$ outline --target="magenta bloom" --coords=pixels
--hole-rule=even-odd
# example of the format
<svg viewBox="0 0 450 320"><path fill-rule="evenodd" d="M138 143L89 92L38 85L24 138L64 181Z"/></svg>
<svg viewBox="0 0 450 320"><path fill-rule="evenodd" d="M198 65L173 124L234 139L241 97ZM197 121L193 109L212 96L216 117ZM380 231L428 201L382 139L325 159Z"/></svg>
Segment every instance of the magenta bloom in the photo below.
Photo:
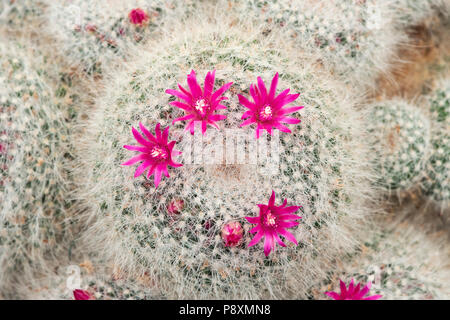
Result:
<svg viewBox="0 0 450 320"><path fill-rule="evenodd" d="M90 293L84 290L78 289L77 289L73 291L74 299L77 300L90 300L91 298L91 297Z"/></svg>
<svg viewBox="0 0 450 320"><path fill-rule="evenodd" d="M187 77L187 81L190 91L187 90L178 84L180 91L167 88L166 93L174 96L184 101L185 102L177 101L170 102L170 104L178 108L182 109L186 112L185 116L173 120L173 123L180 121L191 120L186 127L186 130L190 130L191 134L194 134L195 122L200 120L202 124L202 134L206 133L207 125L212 125L218 129L216 122L222 120L226 119L226 115L215 114L216 110L224 109L228 108L220 103L220 101L228 99L222 95L229 89L232 84L232 81L226 84L214 92L215 76L215 70L206 74L204 85L204 89L201 88L197 81L195 72L193 69Z"/></svg>
<svg viewBox="0 0 450 320"><path fill-rule="evenodd" d="M139 8L138 8L130 11L129 15L129 19L132 24L138 25L140 26L149 19L149 17L145 11Z"/></svg>
<svg viewBox="0 0 450 320"><path fill-rule="evenodd" d="M371 281L362 289L360 289L360 282L355 287L353 278L350 283L348 289L344 282L340 279L340 287L341 293L339 294L336 292L325 292L326 295L336 300L376 300L381 298L381 295L376 295L364 297L369 291L371 287Z"/></svg>
<svg viewBox="0 0 450 320"><path fill-rule="evenodd" d="M264 246L264 252L267 257L272 250L275 250L276 241L282 248L286 246L280 238L279 235L283 236L288 240L296 244L298 244L294 236L285 229L290 228L298 225L299 223L295 221L302 218L292 213L298 210L301 206L294 206L286 207L287 201L286 198L281 206L275 206L275 193L273 190L268 205L258 204L260 211L258 217L246 217L247 221L252 224L256 224L258 225L249 231L252 233L257 233L248 246L252 246L258 243L262 237L265 237Z"/></svg>
<svg viewBox="0 0 450 320"><path fill-rule="evenodd" d="M173 215L174 214L180 214L184 207L184 201L181 199L173 199L169 204L167 208L169 214Z"/></svg>
<svg viewBox="0 0 450 320"><path fill-rule="evenodd" d="M181 154L181 152L174 150L175 140L168 143L169 127L168 127L161 133L159 122L155 128L155 132L156 136L152 135L140 122L139 127L147 139L146 139L134 128L132 128L132 132L136 140L141 146L124 145L123 148L133 151L139 151L141 154L130 159L122 164L126 166L132 165L138 162L143 161L136 170L134 177L136 178L148 169L147 178L154 174L154 178L155 188L157 188L160 182L162 172L167 177L169 177L168 166L177 167L183 166L182 164L176 163L172 160L172 155L176 155Z"/></svg>
<svg viewBox="0 0 450 320"><path fill-rule="evenodd" d="M257 123L256 132L256 138L259 138L261 130L267 130L268 133L272 135L272 129L275 128L283 132L291 133L291 131L281 123L293 124L297 124L301 122L301 120L294 118L286 117L286 115L304 108L303 106L296 106L283 109L284 106L296 100L300 94L288 94L291 89L286 89L277 96L276 95L276 90L278 82L278 74L277 72L272 81L269 93L261 77L257 78L258 85L250 84L250 93L253 99L253 103L242 95L238 95L240 103L244 106L249 109L242 115L242 119L246 119L241 125L241 127L249 125L253 123Z"/></svg>
<svg viewBox="0 0 450 320"><path fill-rule="evenodd" d="M241 244L243 236L243 229L240 223L236 221L232 222L230 222L224 225L221 232L222 238L224 241L226 247L235 247Z"/></svg>

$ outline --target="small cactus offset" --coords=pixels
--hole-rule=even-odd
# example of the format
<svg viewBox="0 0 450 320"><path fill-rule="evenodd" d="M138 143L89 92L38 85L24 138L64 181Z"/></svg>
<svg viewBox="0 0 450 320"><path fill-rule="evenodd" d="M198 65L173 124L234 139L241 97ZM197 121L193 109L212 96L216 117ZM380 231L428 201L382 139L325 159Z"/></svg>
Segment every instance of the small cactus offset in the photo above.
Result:
<svg viewBox="0 0 450 320"><path fill-rule="evenodd" d="M434 203L438 205L439 209L448 216L450 201L450 82L448 79L441 81L436 90L431 94L430 99L431 118L433 122L433 128L430 149L430 153L425 166L424 176L422 180L422 188Z"/></svg>
<svg viewBox="0 0 450 320"><path fill-rule="evenodd" d="M430 143L430 125L428 119L414 106L400 99L378 102L370 106L371 114L367 121L368 130L371 137L371 143L373 147L373 159L374 165L378 174L378 185L388 192L395 190L403 191L409 189L415 185L419 180L424 168L424 164Z"/></svg>
<svg viewBox="0 0 450 320"><path fill-rule="evenodd" d="M37 72L31 69L26 57L19 52L24 49L15 43L3 43L0 47L0 62L2 66L0 70L0 198L1 205L0 212L0 287L7 286L18 274L23 278L32 269L37 269L46 257L53 252L58 243L63 240L66 202L64 194L65 182L63 166L65 145L67 144L68 132L65 122L59 115L59 111L52 105L52 94Z"/></svg>
<svg viewBox="0 0 450 320"><path fill-rule="evenodd" d="M165 43L150 42L128 66L125 73L111 73L108 78L109 87L99 98L84 140L83 165L89 172L84 183L86 202L92 204L91 213L98 220L85 238L93 243L103 245L121 268L139 273L147 272L158 280L167 298L263 298L304 297L309 285L326 272L331 257L349 249L353 242L350 231L368 208L367 201L370 197L369 171L365 169L365 144L359 138L364 134L343 89L312 63L307 55L297 56L298 50L282 43L273 43L256 33L253 37L246 32L252 25L229 27L232 23L225 17L216 17L217 21L191 21L165 37ZM202 139L202 131L205 145L221 148L222 142L214 139L215 125L221 128L218 133L233 129L242 137L249 137L249 142L263 139L262 128L273 133L272 142L279 142L279 149L272 151L271 159L279 159L279 170L273 173L266 163L252 163L221 160L217 162L188 162L191 138ZM172 162L169 179L145 162L135 171L119 164L132 165L143 155L128 160L134 154L124 149L146 152L142 148L130 145L135 143L133 136L142 144L145 136L150 139L150 133L169 141L177 141L173 150L181 150L185 156L174 158L174 162L184 162L182 167ZM182 115L187 107L176 98L185 97L186 74L190 90L196 94L195 77L203 88L201 79L206 76L205 93L208 85L215 99L228 98L219 104L220 112L209 116L208 126L194 128L189 121L177 121L191 119L199 114ZM278 101L296 102L284 114L293 113L291 118L276 118L291 124L286 127L278 122L271 128L257 121L270 118L275 110L267 104L254 119L244 105L251 106L251 95L259 102L251 84L257 82L260 90L280 94ZM151 151L151 156L167 162L171 159L170 151L159 148ZM282 242L278 235L273 239L265 232L274 226L289 241ZM201 98L192 107L201 113L207 100ZM282 217L273 216L271 212L292 212ZM224 136L225 145L233 141L231 136ZM257 242L264 234L266 238L264 246ZM258 213L267 217L259 225ZM244 149L251 154L250 145L243 143ZM176 124L168 131L164 129L175 120ZM295 94L279 93L288 88ZM302 107L293 107L301 103L306 108L293 114ZM179 82L182 92L175 92ZM228 146L225 157L232 153ZM239 129L241 124L250 126Z"/></svg>

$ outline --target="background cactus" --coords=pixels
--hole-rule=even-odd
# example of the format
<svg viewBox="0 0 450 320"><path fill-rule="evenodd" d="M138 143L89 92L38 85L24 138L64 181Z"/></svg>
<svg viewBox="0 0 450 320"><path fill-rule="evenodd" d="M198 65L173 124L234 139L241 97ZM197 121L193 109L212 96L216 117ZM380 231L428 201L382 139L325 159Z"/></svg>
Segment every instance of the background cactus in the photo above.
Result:
<svg viewBox="0 0 450 320"><path fill-rule="evenodd" d="M44 0L5 0L0 3L0 28L5 28L8 30L16 30L24 28L28 28L29 25L34 23L44 14L45 10L45 5Z"/></svg>
<svg viewBox="0 0 450 320"><path fill-rule="evenodd" d="M430 154L425 167L424 177L422 181L422 187L425 193L437 204L442 212L448 212L450 200L450 109L450 80L442 80L429 99L431 111L431 118L433 122L433 128L430 149Z"/></svg>
<svg viewBox="0 0 450 320"><path fill-rule="evenodd" d="M86 202L92 205L90 215L99 218L86 236L86 241L108 247L107 252L121 268L137 274L148 272L168 298L261 298L304 297L308 287L325 272L333 257L353 247L352 229L367 210L370 189L368 181L371 172L364 169L364 145L359 138L363 133L359 126L359 115L353 111L352 104L341 88L306 55L298 56L298 51L283 40L283 36L261 37L251 24L233 26L230 18L218 15L211 21L198 18L163 36L164 42L149 42L123 73L112 72L107 79L109 86L99 99L83 140L85 144L80 153L83 163L82 170L89 173L84 181ZM242 92L260 75L267 83L276 72L280 73L280 89L288 88L303 95L300 102L307 107L301 113L302 124L292 128L293 134L281 134L280 170L277 175L262 175L260 165L238 164L186 165L170 171L171 177L163 180L156 191L152 182L143 178L133 179L132 169L119 166L130 154L121 147L132 142L131 127L141 122L149 128L160 122L164 128L181 113L169 104L165 90L185 81L186 74L195 69L199 78L216 68L216 87L230 81L234 83L228 94L228 117L222 127L238 129L244 108L238 104L237 93ZM289 205L303 205L301 225L292 230L301 244L274 252L266 260L260 246L248 248L250 226L243 217L255 215L258 203L266 203L272 190L281 198L287 198ZM221 228L227 221L240 221L244 229L244 244L235 248L226 248L221 237ZM170 215L167 211L168 203L181 197L185 205L180 214ZM170 140L183 139L175 148L187 152L189 136L178 135L172 127ZM253 129L242 130L253 139Z"/></svg>
<svg viewBox="0 0 450 320"><path fill-rule="evenodd" d="M341 264L339 270L343 270L332 276L328 287L323 287L316 294L325 298L322 292L334 288L338 283L338 277L349 282L353 277L356 282L366 283L371 280L372 284L371 294L381 294L383 300L417 300L448 299L450 295L448 287L449 267L449 262L447 258L449 253L447 232L443 227L425 216L411 214L418 210L412 204L402 208L394 208L388 216L377 221L367 233L368 237L364 244L357 251Z"/></svg>
<svg viewBox="0 0 450 320"><path fill-rule="evenodd" d="M1 145L0 164L0 200L2 204L0 214L0 287L5 288L12 281L17 281L16 276L23 278L32 270L37 270L54 251L57 245L63 239L65 227L64 221L67 217L65 213L68 202L64 195L66 180L63 167L68 135L67 125L52 101L52 93L43 81L40 74L31 68L23 49L17 43L7 43L3 40L0 49L1 68L0 73L1 80L0 103L1 110L0 119L0 141Z"/></svg>
<svg viewBox="0 0 450 320"><path fill-rule="evenodd" d="M430 125L428 119L415 107L400 99L393 99L395 100L383 101L375 104L370 107L371 113L367 120L368 129L371 136L371 145L373 146L374 162L378 175L378 184L384 189L388 191L395 190L406 190L412 187L418 180L423 172L424 164L430 143Z"/></svg>
<svg viewBox="0 0 450 320"><path fill-rule="evenodd" d="M115 0L90 1L82 0L67 0L63 1L48 1L48 8L46 16L48 22L47 29L48 33L57 39L58 51L63 53L70 65L78 67L90 74L101 73L101 63L112 63L115 59L120 58L119 62L123 60L131 49L129 47L141 42L144 42L158 33L158 29L163 25L170 28L169 16L176 16L180 20L188 11L189 7L195 8L197 4L189 0L178 1L144 0L123 1ZM128 16L131 10L138 8L143 9L149 18L142 24L133 24Z"/></svg>
<svg viewBox="0 0 450 320"><path fill-rule="evenodd" d="M380 72L387 72L390 63L394 60L396 46L407 40L406 34L398 31L395 22L395 11L392 6L392 1L327 1L281 0L272 1L256 0L241 1L237 0L235 4L236 10L246 20L250 15L259 20L263 17L268 23L265 32L269 32L275 28L281 27L288 36L303 49L319 53L322 57L321 61L345 81L361 88L361 85L372 85ZM389 37L384 36L389 33Z"/></svg>

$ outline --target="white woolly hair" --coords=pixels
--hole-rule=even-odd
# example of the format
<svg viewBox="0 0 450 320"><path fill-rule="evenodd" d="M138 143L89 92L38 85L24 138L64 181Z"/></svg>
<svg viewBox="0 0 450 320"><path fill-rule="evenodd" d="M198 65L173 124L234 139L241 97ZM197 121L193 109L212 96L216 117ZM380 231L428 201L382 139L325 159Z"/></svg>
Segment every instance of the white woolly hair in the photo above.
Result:
<svg viewBox="0 0 450 320"><path fill-rule="evenodd" d="M275 29L284 30L283 37L296 44L304 50L316 53L321 57L321 62L344 81L359 90L370 90L374 88L377 78L383 74L387 75L392 65L401 62L401 58L396 55L397 48L402 44L406 44L408 39L403 25L399 23L401 14L398 7L403 10L406 5L399 4L397 0L375 0L361 1L345 0L341 1L291 0L278 0L274 1L256 0L236 0L231 2L235 8L236 15L242 20L255 19L261 23L261 19L267 21L265 32L270 32ZM413 14L414 10L406 10L405 14Z"/></svg>
<svg viewBox="0 0 450 320"><path fill-rule="evenodd" d="M450 79L444 78L439 81L435 89L430 95L426 104L431 113L432 126L430 148L421 183L421 187L424 193L428 198L433 206L439 210L444 220L448 222L450 215Z"/></svg>
<svg viewBox="0 0 450 320"><path fill-rule="evenodd" d="M0 49L1 68L0 73L1 84L0 89L0 141L3 150L0 154L0 203L0 291L3 296L14 295L16 286L20 282L33 277L33 273L45 269L48 262L58 255L59 246L68 234L66 225L68 200L65 196L67 189L68 174L65 168L68 149L68 129L59 107L53 103L53 92L43 79L42 74L34 69L26 48L13 41L2 38Z"/></svg>
<svg viewBox="0 0 450 320"><path fill-rule="evenodd" d="M190 20L173 24L158 37L137 49L122 69L105 72L105 89L100 92L82 136L78 142L80 163L77 176L81 178L79 195L89 207L85 218L93 224L83 236L87 246L100 253L131 277L147 274L167 298L305 298L310 287L334 268L333 259L352 249L357 242L358 227L372 210L368 204L374 193L369 185L373 175L368 167L366 140L361 119L364 115L353 108L360 98L352 95L317 64L317 57L292 45L291 41L275 30L269 35L263 35L260 28L249 22L239 22L217 6L210 16L199 10ZM295 116L302 118L302 124L291 127L293 134L280 133L280 140L285 152L280 154L280 174L276 176L263 176L256 165L241 164L189 165L170 169L171 178L164 178L157 190L143 176L133 179L134 168L119 165L134 154L121 148L126 144L135 144L130 130L141 122L151 130L158 122L164 127L182 113L169 105L170 97L164 93L165 89L176 88L177 82L184 84L191 69L196 71L200 82L207 72L216 69L216 87L230 81L235 82L227 94L228 118L219 125L223 128L238 128L244 108L238 104L237 93L247 94L247 89L260 75L268 85L276 72L280 72L279 91L286 88L301 93L298 103L306 107ZM266 259L260 244L248 249L250 226L243 217L257 215L257 203L267 203L273 188L276 192L278 205L286 197L289 205L302 205L300 225L292 230L300 244L279 248ZM221 226L228 221L238 221L245 227L244 244L236 248L226 248L220 237ZM167 213L168 201L183 198L185 206L181 214L172 219ZM170 140L181 136L182 124L171 128ZM186 138L174 148L182 151L186 146ZM241 131L253 136L253 128Z"/></svg>
<svg viewBox="0 0 450 320"><path fill-rule="evenodd" d="M46 0L48 7L45 18L48 22L45 26L46 32L55 38L54 48L62 53L69 64L73 67L83 71L90 75L96 76L102 73L103 65L121 64L127 58L130 47L135 43L143 43L157 36L162 26L169 27L173 18L180 19L202 2L186 0L181 1L167 0L102 0L98 1L76 0L70 0L58 1ZM137 8L143 9L150 18L143 26L135 26L129 20L128 14L131 10Z"/></svg>
<svg viewBox="0 0 450 320"><path fill-rule="evenodd" d="M323 292L338 289L339 278L347 283L353 278L358 282L372 282L370 295L381 294L383 300L392 300L411 299L415 300L432 299L449 299L450 295L450 259L448 231L436 220L430 220L430 216L417 215L418 210L414 203L394 209L390 215L377 222L367 233L367 241L349 261L343 262L327 288L323 287L319 295L324 298Z"/></svg>

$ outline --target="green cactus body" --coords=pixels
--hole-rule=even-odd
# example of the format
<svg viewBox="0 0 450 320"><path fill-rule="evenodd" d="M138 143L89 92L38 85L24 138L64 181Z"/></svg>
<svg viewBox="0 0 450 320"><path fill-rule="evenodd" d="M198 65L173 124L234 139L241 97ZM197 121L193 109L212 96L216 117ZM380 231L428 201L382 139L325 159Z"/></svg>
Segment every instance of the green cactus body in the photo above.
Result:
<svg viewBox="0 0 450 320"><path fill-rule="evenodd" d="M443 80L432 94L430 98L431 111L433 123L433 127L429 158L428 159L425 168L424 176L422 180L422 187L424 191L440 208L443 212L447 212L449 208L450 198L450 107L450 80Z"/></svg>
<svg viewBox="0 0 450 320"><path fill-rule="evenodd" d="M108 252L123 269L147 272L160 282L164 295L169 298L262 298L303 297L310 283L325 273L331 257L351 247L352 237L348 228L362 217L370 187L366 180L370 174L362 168L365 146L354 138L361 135L358 120L351 115L352 105L340 94L345 91L329 79L304 56L305 63L300 67L294 58L298 52L289 46L278 49L270 42L245 32L245 27L232 26L226 18L221 18L221 23L195 22L178 30L162 44L149 43L123 74L112 74L107 91L97 102L96 111L87 130L83 164L88 168L85 196L97 221L86 239L114 249ZM131 128L141 122L151 129L159 122L164 128L182 113L167 103L172 100L163 92L169 88L176 88L177 82L184 83L186 74L195 68L199 81L209 71L216 69L216 86L233 81L228 97L227 120L221 123L223 129L239 129L240 118L245 109L238 102L237 93L245 91L260 75L268 84L276 72L280 73L280 90L287 88L302 94L301 103L307 107L301 113L302 124L292 127L292 134L280 133L280 169L272 175L264 165L243 163L188 164L170 171L171 178L163 179L157 190L143 176L133 179L133 170L119 165L132 155L121 147L132 142ZM277 250L265 259L261 244L247 249L251 225L243 218L257 215L258 203L267 203L272 189L277 193L277 206L286 197L289 205L303 205L298 215L302 216L301 224L291 230L299 242ZM225 247L220 235L221 226L230 221L239 221L244 229L243 244L234 248ZM187 152L191 136L182 134L182 125L171 129L171 139L180 141L175 148ZM167 207L170 201L182 198L184 207L179 214L168 215ZM253 129L238 131L254 139ZM213 136L208 128L206 140ZM345 233L345 242L340 241Z"/></svg>
<svg viewBox="0 0 450 320"><path fill-rule="evenodd" d="M18 48L14 43L0 46L0 59L2 67L0 71L1 82L0 97L0 142L1 146L0 157L0 211L0 285L3 286L8 280L18 274L24 277L24 268L36 268L50 254L63 235L66 200L64 196L65 182L62 168L64 153L68 132L64 120L59 117L59 111L52 104L51 93L36 72L30 68L26 58L18 53L24 48Z"/></svg>
<svg viewBox="0 0 450 320"><path fill-rule="evenodd" d="M430 127L428 120L419 112L417 108L404 101L398 99L396 100L384 101L371 106L371 115L368 119L368 126L374 153L374 164L378 173L379 178L377 184L388 191L393 190L406 190L412 187L418 180L422 174L429 144L430 135L429 131Z"/></svg>
<svg viewBox="0 0 450 320"><path fill-rule="evenodd" d="M448 269L446 265L446 258L448 254L448 249L442 235L429 233L419 226L407 223L397 224L393 230L391 220L382 230L378 230L365 244L364 249L349 262L345 263L344 268L345 272L338 277L348 282L352 277L357 282L367 283L372 282L371 294L381 294L383 300L421 300L448 299L449 294L445 284L448 278Z"/></svg>

